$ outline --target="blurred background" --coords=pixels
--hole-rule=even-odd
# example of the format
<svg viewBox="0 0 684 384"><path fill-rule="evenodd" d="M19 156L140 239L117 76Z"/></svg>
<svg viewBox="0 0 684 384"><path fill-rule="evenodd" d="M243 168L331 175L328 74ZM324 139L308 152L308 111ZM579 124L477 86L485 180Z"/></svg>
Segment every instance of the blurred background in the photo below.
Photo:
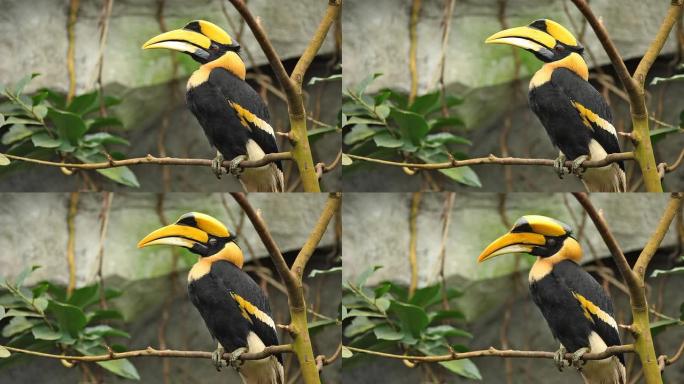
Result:
<svg viewBox="0 0 684 384"><path fill-rule="evenodd" d="M412 76L410 70L411 42L415 41L416 90L420 106L415 108L436 131L451 133L449 137L442 135L425 145L431 149L446 141L449 152L457 158L485 157L490 155L555 159L558 155L538 120L528 107L527 93L530 78L543 64L531 54L515 47L484 45L484 39L505 28L527 25L535 19L546 18L559 22L573 33L585 48L584 56L590 69L590 80L612 107L615 127L619 132L631 132L631 120L623 89L615 75L609 60L593 31L571 2L562 0L518 1L497 0L471 1L442 0L404 1L381 0L372 2L347 0L343 16L344 110L352 119L354 115L379 120L371 113L364 114L359 99L370 105L381 105L385 99L402 108L412 87ZM576 177L558 178L550 167L485 165L434 172L421 172L409 177L401 168L355 162L345 168L344 183L345 191L368 191L383 190L402 191L479 188L485 191L582 191L583 187ZM654 78L667 78L682 72L684 37L680 18L646 79L647 105L652 118L650 124L657 162L674 163L684 147L684 115L684 84L681 80L663 81ZM670 3L657 0L592 0L591 6L606 28L631 73L654 38ZM408 162L444 162L447 156L401 156L397 147L402 144L383 138L374 138L367 120L347 121L345 129L345 153ZM684 189L684 173L679 169L664 178L664 189L675 191ZM626 163L630 190L642 190L639 171L632 160ZM633 146L621 138L622 150L631 150ZM363 81L373 73L382 74L373 81ZM411 25L415 25L415 38L411 34Z"/></svg>
<svg viewBox="0 0 684 384"><path fill-rule="evenodd" d="M457 351L487 349L491 346L500 349L556 351L559 346L529 294L528 272L535 258L529 255L505 256L477 265L477 257L488 244L509 230L520 216L532 214L547 215L570 225L584 250L583 267L601 283L615 303L615 316L619 324L629 324L631 320L629 301L622 280L600 235L582 208L570 194L515 193L511 194L439 193L410 194L355 193L345 195L343 210L343 303L350 312L362 301L360 291L381 308L387 299L391 321L401 322L405 315L416 320L420 314L399 312L415 273L416 290L410 302L418 305L430 320L430 327L420 330L419 344L407 344L401 335L384 329L385 318L350 313L343 325L344 345L392 353L413 355L446 354L447 350L431 349L432 341L440 343L445 339ZM421 364L411 369L400 360L373 357L356 353L343 361L344 382L369 383L385 382L400 383L435 382L464 383L479 379L486 383L576 383L582 380L573 368L559 372L551 360L486 358L453 361L443 364ZM682 243L684 228L680 211L646 271L647 280L649 305L653 308L651 321L657 355L675 353L684 336L684 329L681 325L684 282L681 274L656 272L682 266ZM590 198L597 210L601 211L631 265L636 259L660 219L668 200L667 194L627 194L626 195L592 194ZM684 382L684 369L680 363L666 368L663 379L671 383ZM638 382L639 363L633 354L625 354L630 383ZM411 267L410 245L414 238L416 269ZM621 331L622 343L630 343L632 338ZM410 224L415 217L413 231Z"/></svg>
<svg viewBox="0 0 684 384"><path fill-rule="evenodd" d="M64 316L65 324L76 324L84 311L92 323L80 330L78 346L91 345L90 354L107 353L98 343L103 342L116 350L123 348L130 350L147 348L213 351L216 346L198 312L190 302L186 291L187 273L198 257L184 249L172 247L136 248L137 242L150 232L190 211L204 212L220 220L234 233L245 256L245 269L268 295L276 324L287 324L289 320L287 296L268 254L251 224L231 197L223 194L179 194L85 193L77 194L5 193L0 195L0 227L13 229L0 231L0 247L5 250L0 255L0 304L9 312L0 322L0 344L58 354L52 334L33 317L10 313L18 296L5 286L5 280L14 287L22 285L21 292L39 306L40 297L50 297L49 315ZM161 358L137 358L110 364L105 368L92 363L80 364L68 370L58 360L23 356L14 352L10 358L0 360L0 381L7 383L60 383L93 382L124 383L136 378L145 383L215 383L236 382L240 380L233 369L227 368L218 373L209 359ZM314 354L332 355L340 341L340 329L337 323L340 299L340 271L320 273L340 265L340 218L333 220L304 272L304 280ZM327 198L325 194L291 194L285 195L253 194L248 196L252 206L260 212L288 263L292 262L317 221ZM54 303L73 279L75 289L68 302L85 309L81 312ZM298 382L298 364L292 354L283 354L288 382ZM322 379L328 383L340 383L340 360L322 370ZM290 342L290 337L280 333L281 342ZM66 351L81 354L72 344ZM101 224L106 220L108 224L104 233ZM99 284L105 288L100 296ZM40 266L31 273L31 266Z"/></svg>
<svg viewBox="0 0 684 384"><path fill-rule="evenodd" d="M43 104L60 109L68 109L63 100L71 85L67 59L70 45L73 49L74 82L77 106L69 105L68 111L77 112L89 128L88 133L103 132L118 138L91 137L85 151L66 153L66 160L80 162L86 157L88 162L105 161L101 144L112 157L143 157L147 155L211 159L215 155L195 118L185 106L186 80L199 65L186 55L166 50L142 51L141 44L163 31L180 28L195 19L208 20L224 28L242 47L241 56L247 67L247 80L268 104L274 130L281 132L289 131L289 121L283 95L258 44L238 13L227 0L203 0L190 2L178 0L143 0L121 1L107 0L33 1L3 0L3 11L0 15L0 48L9 54L0 64L0 113L6 116L4 127L0 125L0 151L23 156L60 161L52 142L31 137L31 130L39 126L32 122L9 120L13 102L2 90L10 90L29 106ZM227 177L217 180L208 167L145 165L106 171L104 175L94 172L79 172L67 177L59 168L28 165L15 161L10 166L0 168L0 191L128 190L132 187L144 191L240 191L241 187L235 178ZM314 162L331 163L338 154L341 140L337 126L341 85L339 79L309 83L312 77L326 78L340 72L340 56L341 31L338 23L331 30L303 81ZM248 4L253 16L258 17L289 73L307 45L325 11L325 4L315 0L296 1L286 7L272 7L268 0L251 0ZM323 190L339 190L340 170L336 169L322 176ZM284 164L286 185L296 191L299 185L296 167L287 160ZM289 142L278 137L280 150L288 150ZM34 79L24 78L32 73L40 74ZM75 3L77 7L74 14L70 5Z"/></svg>

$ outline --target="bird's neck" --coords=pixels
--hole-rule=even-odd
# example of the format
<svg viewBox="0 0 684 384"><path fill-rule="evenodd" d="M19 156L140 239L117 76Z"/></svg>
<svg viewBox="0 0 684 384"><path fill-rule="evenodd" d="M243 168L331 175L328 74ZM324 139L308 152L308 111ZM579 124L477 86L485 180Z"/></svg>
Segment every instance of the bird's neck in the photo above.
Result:
<svg viewBox="0 0 684 384"><path fill-rule="evenodd" d="M544 64L541 69L537 71L530 81L530 89L532 89L542 85L550 81L553 71L559 68L566 68L570 70L586 81L588 81L588 68L586 63L582 56L576 53L571 53L571 54L560 60Z"/></svg>
<svg viewBox="0 0 684 384"><path fill-rule="evenodd" d="M197 280L207 274L210 270L213 263L219 261L227 261L242 269L244 261L244 257L239 247L234 242L229 242L222 250L211 256L201 257L192 267L188 275L188 282Z"/></svg>
<svg viewBox="0 0 684 384"><path fill-rule="evenodd" d="M565 260L570 260L577 264L579 264L582 257L582 250L578 242L573 238L569 237L564 241L563 245L556 254L546 257L537 257L537 259L530 270L528 277L530 283L536 282L542 279L552 272L555 265Z"/></svg>
<svg viewBox="0 0 684 384"><path fill-rule="evenodd" d="M187 87L189 89L193 88L207 81L208 78L212 70L216 68L223 68L230 72L230 73L244 81L246 76L246 68L244 63L237 53L229 51L219 58L210 62L201 65L199 69L194 72L188 80Z"/></svg>

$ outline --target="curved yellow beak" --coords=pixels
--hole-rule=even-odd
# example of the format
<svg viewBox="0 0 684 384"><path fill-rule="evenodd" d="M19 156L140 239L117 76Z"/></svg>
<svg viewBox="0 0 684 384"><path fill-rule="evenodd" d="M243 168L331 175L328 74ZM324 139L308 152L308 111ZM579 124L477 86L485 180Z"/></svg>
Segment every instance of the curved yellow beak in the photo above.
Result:
<svg viewBox="0 0 684 384"><path fill-rule="evenodd" d="M547 33L537 29L526 26L521 27L515 27L498 32L492 35L485 40L485 43L490 44L505 44L519 47L536 52L538 52L545 48L551 50L553 50L556 44L556 39Z"/></svg>
<svg viewBox="0 0 684 384"><path fill-rule="evenodd" d="M200 33L184 29L177 29L160 34L150 39L142 45L142 49L154 49L163 48L194 54L201 56L205 53L209 54L205 51L211 46L211 40L206 36Z"/></svg>
<svg viewBox="0 0 684 384"><path fill-rule="evenodd" d="M141 248L152 245L171 245L191 248L196 244L204 245L208 240L208 234L205 232L197 228L185 225L172 224L156 230L146 236L137 244L138 248Z"/></svg>
<svg viewBox="0 0 684 384"><path fill-rule="evenodd" d="M510 232L500 237L487 246L485 250L478 256L478 262L482 262L493 257L505 254L518 253L527 253L531 252L534 246L544 245L546 241L544 236L536 233L521 232L517 233Z"/></svg>

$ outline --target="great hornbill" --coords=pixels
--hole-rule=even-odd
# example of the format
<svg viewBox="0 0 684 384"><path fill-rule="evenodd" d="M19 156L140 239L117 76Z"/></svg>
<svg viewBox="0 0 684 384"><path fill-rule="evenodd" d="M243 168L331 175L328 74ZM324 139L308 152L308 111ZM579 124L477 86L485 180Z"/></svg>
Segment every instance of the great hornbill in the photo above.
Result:
<svg viewBox="0 0 684 384"><path fill-rule="evenodd" d="M563 366L566 349L573 353L573 365L578 367L581 356L588 351L600 353L608 347L621 344L616 321L614 317L612 302L597 281L578 264L582 256L582 250L579 243L572 235L572 230L568 225L544 216L528 215L518 219L511 230L491 243L478 257L478 263L503 254L520 253L527 253L538 257L529 273L529 285L533 300L541 311L549 326L553 335L561 344L555 360L560 370ZM589 360L580 369L586 383L593 384L626 384L626 375L623 355L619 354L602 360Z"/></svg>
<svg viewBox="0 0 684 384"><path fill-rule="evenodd" d="M166 32L152 38L142 45L143 49L165 48L186 53L202 66L191 75L187 83L186 100L189 108L198 120L210 142L217 150L217 156L212 162L214 171L219 179L223 171L221 165L224 159L232 159L228 172L238 176L246 191L282 192L284 188L281 162L277 161L260 167L241 169L238 164L246 159L253 160L261 159L266 154L278 152L274 131L269 122L269 112L263 101L256 92L245 80L246 70L245 65L239 55L240 45L218 26L207 21L197 20L189 23L181 29Z"/></svg>
<svg viewBox="0 0 684 384"><path fill-rule="evenodd" d="M188 277L188 291L190 299L201 315L214 339L218 340L219 346L212 356L218 370L223 363L221 357L225 351L231 351L230 365L237 369L245 384L283 384L284 376L281 354L275 354L260 360L248 360L240 363L239 356L245 352L261 352L266 346L277 345L278 341L275 324L272 318L268 301L259 287L242 269L244 258L239 246L234 242L235 238L220 221L206 214L195 212L190 212L183 215L173 224L158 229L149 234L138 243L138 248L163 244L183 247L198 255L199 259L190 270Z"/></svg>
<svg viewBox="0 0 684 384"><path fill-rule="evenodd" d="M579 176L582 164L586 159L599 160L605 158L608 154L621 152L616 131L612 124L612 113L604 98L588 81L588 67L582 56L583 48L566 28L551 20L539 19L526 26L507 29L499 32L486 39L486 43L514 45L531 52L539 59L545 63L533 76L529 85L529 105L541 122L554 145L559 148L560 154L555 163L559 176L563 176L565 158L573 160L571 172ZM624 165L621 161L598 168L588 168L581 176L584 184L588 191L605 192L624 192L626 188Z"/></svg>

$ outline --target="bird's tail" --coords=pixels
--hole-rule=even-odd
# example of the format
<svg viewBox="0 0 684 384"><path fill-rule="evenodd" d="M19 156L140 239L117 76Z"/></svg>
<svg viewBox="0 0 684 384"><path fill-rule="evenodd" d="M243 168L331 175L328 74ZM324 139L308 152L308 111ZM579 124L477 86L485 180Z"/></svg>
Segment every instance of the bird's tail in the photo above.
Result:
<svg viewBox="0 0 684 384"><path fill-rule="evenodd" d="M618 164L614 163L607 166L598 168L591 168L587 169L582 176L582 180L588 192L626 192L626 178L625 173Z"/></svg>
<svg viewBox="0 0 684 384"><path fill-rule="evenodd" d="M240 176L240 180L246 192L284 192L284 185L283 172L277 167L275 163L271 163L264 166L256 168L247 168Z"/></svg>
<svg viewBox="0 0 684 384"><path fill-rule="evenodd" d="M581 372L585 382L585 384L626 384L627 382L625 366L621 362L616 356L612 356L602 360L596 360L588 361L583 367Z"/></svg>
<svg viewBox="0 0 684 384"><path fill-rule="evenodd" d="M244 384L284 384L284 370L282 365L278 359L274 356L269 356L268 358L257 360L245 361L244 365L240 368L240 375Z"/></svg>

